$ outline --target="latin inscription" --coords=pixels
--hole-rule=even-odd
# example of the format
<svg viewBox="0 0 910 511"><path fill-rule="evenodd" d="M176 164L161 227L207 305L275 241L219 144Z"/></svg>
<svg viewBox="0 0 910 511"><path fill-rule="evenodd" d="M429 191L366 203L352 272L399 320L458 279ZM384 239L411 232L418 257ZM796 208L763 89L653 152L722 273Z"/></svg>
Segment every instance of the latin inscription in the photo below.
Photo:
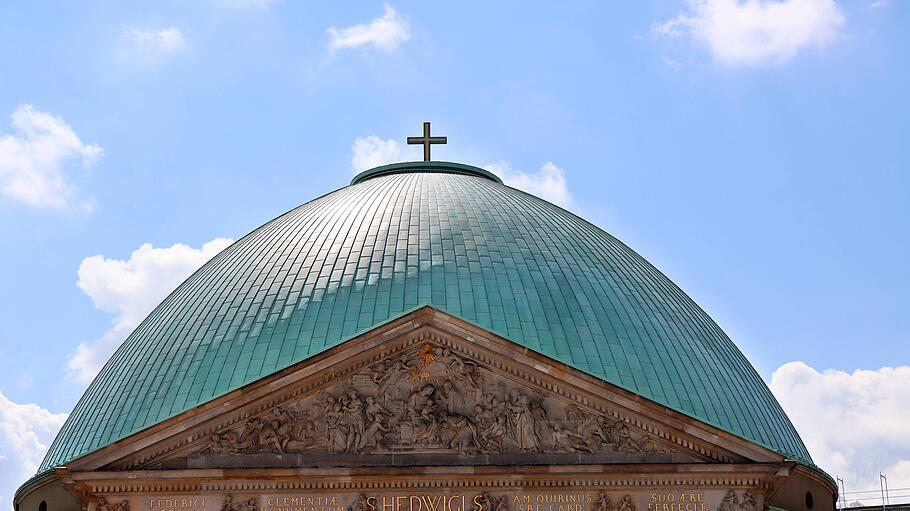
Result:
<svg viewBox="0 0 910 511"><path fill-rule="evenodd" d="M520 494L513 497L512 502L515 511L586 511L594 501L594 496L589 494L575 493L567 494Z"/></svg>
<svg viewBox="0 0 910 511"><path fill-rule="evenodd" d="M430 494L388 494L286 495L229 494L224 496L148 497L138 502L133 500L133 505L141 503L140 511L759 511L761 496L749 490L711 490L661 489L626 493L621 491L583 491L554 493L520 492L487 492L464 494L443 492ZM129 503L126 499L120 504L110 506L102 496L89 511L129 511Z"/></svg>
<svg viewBox="0 0 910 511"><path fill-rule="evenodd" d="M202 511L205 507L205 499L200 497L193 497L191 498L160 498L148 500L148 509L151 511Z"/></svg>
<svg viewBox="0 0 910 511"><path fill-rule="evenodd" d="M338 497L314 496L293 496L291 497L269 497L265 499L265 506L260 508L260 511L344 511L345 507L338 503Z"/></svg>
<svg viewBox="0 0 910 511"><path fill-rule="evenodd" d="M366 497L365 502L367 511L486 511L478 500L479 496L473 498L473 507L466 507L467 498L463 495L438 495L434 496L422 495L400 495L398 496Z"/></svg>
<svg viewBox="0 0 910 511"><path fill-rule="evenodd" d="M678 492L658 492L650 493L648 501L648 511L710 511L705 502L703 492L680 491Z"/></svg>

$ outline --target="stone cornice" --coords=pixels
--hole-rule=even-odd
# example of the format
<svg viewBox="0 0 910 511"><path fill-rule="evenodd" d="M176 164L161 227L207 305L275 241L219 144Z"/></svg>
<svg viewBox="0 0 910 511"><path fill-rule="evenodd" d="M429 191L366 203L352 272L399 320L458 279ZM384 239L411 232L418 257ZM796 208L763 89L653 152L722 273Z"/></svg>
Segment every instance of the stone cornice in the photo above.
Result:
<svg viewBox="0 0 910 511"><path fill-rule="evenodd" d="M504 376L545 393L557 395L588 411L621 421L645 433L656 441L709 462L735 463L742 462L781 462L782 455L581 372L430 307L422 308L310 358L130 436L71 462L66 466L73 472L100 469L131 470L172 458L196 449L214 433L252 417L259 416L290 401L317 392L379 360L392 356L423 342L434 342L477 362Z"/></svg>
<svg viewBox="0 0 910 511"><path fill-rule="evenodd" d="M679 486L704 488L759 488L770 492L777 486L776 475L783 466L779 464L687 464L671 465L640 465L514 466L506 467L494 466L454 467L450 466L351 468L309 468L167 470L114 472L102 471L72 473L70 477L75 484L83 486L91 493L117 494L271 492L285 493L296 491L389 491L407 489L461 488L556 489L582 486L591 489L623 489Z"/></svg>

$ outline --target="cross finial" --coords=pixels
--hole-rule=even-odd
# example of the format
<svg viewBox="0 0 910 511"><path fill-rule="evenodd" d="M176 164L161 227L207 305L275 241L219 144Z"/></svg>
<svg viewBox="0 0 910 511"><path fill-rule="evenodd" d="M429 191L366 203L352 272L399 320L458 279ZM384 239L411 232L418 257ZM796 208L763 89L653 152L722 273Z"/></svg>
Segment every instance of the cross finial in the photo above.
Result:
<svg viewBox="0 0 910 511"><path fill-rule="evenodd" d="M447 144L447 137L430 137L430 122L423 122L423 136L419 137L407 137L407 144L422 144L424 147L424 161L431 161L431 156L430 148L431 144Z"/></svg>

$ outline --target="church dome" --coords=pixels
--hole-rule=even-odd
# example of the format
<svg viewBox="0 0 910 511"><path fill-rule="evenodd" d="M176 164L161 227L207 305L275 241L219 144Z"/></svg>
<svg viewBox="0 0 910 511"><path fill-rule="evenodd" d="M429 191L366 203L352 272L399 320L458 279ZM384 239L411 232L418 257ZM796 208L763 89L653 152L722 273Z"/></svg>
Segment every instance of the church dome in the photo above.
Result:
<svg viewBox="0 0 910 511"><path fill-rule="evenodd" d="M801 439L759 375L718 325L668 278L623 243L585 220L537 197L503 185L495 176L473 166L436 162L390 164L360 174L347 186L297 207L254 230L210 260L169 295L121 345L83 395L50 448L39 470L50 469L312 356L425 305L430 306L667 407L796 459L812 462Z"/></svg>

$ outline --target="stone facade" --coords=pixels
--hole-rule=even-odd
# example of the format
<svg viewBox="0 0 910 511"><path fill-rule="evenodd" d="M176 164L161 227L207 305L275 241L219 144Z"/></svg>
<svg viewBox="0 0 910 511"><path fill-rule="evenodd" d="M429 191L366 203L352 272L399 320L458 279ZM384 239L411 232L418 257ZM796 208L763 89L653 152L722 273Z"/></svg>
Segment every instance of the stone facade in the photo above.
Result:
<svg viewBox="0 0 910 511"><path fill-rule="evenodd" d="M793 462L775 452L678 413L516 345L462 321L427 307L286 369L71 462L21 492L18 511L30 511L40 497L63 489L72 500L47 511L760 511L771 505L796 511L799 491L814 492L819 509L833 509L834 485L816 471ZM776 497L783 486L787 499Z"/></svg>

